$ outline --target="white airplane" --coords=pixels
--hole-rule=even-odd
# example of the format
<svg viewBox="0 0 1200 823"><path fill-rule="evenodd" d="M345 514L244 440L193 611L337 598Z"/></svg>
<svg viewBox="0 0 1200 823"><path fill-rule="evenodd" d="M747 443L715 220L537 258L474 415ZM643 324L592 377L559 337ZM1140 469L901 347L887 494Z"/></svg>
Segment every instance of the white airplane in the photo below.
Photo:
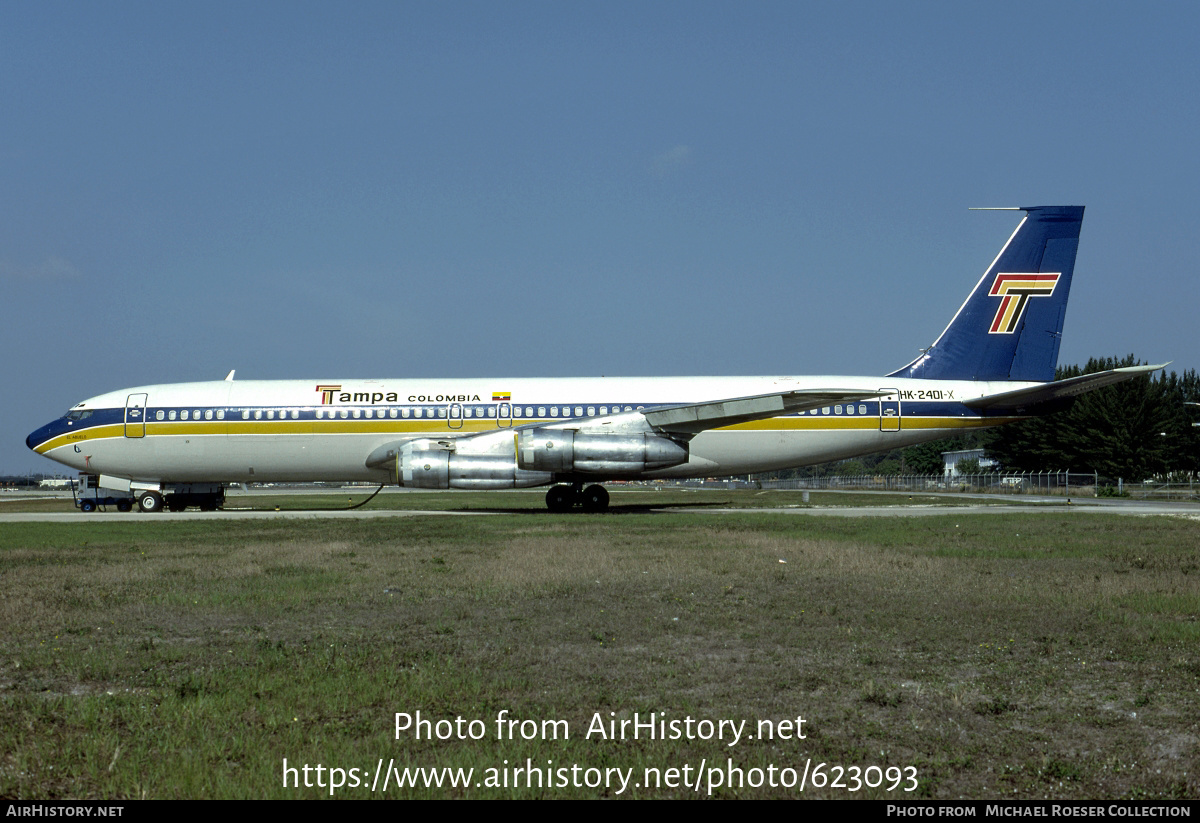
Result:
<svg viewBox="0 0 1200 823"><path fill-rule="evenodd" d="M545 500L552 511L607 508L604 480L697 477L771 471L888 450L1058 410L1080 394L1163 368L1142 365L1053 382L1084 207L1028 207L1022 221L939 338L914 361L884 377L816 377L538 378L234 381L232 372L224 381L140 386L87 399L27 437L28 448L77 470L99 475L99 486L133 492L142 511L220 506L229 482L372 481L426 489L507 489L551 485Z"/></svg>

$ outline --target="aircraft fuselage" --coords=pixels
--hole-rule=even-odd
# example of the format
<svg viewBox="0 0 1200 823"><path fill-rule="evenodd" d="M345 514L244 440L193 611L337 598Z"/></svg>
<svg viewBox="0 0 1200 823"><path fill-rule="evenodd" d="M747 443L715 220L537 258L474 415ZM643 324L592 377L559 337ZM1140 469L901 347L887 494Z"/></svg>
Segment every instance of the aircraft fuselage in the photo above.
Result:
<svg viewBox="0 0 1200 823"><path fill-rule="evenodd" d="M448 440L539 426L567 429L586 424L590 419L664 406L827 386L883 393L879 398L843 403L700 432L690 442L687 463L643 472L637 476L682 478L770 471L886 450L1012 421L1014 416L981 413L963 405L964 400L1035 384L856 377L639 378L221 381L135 387L90 398L27 438L30 449L75 469L150 483L190 482L395 481L394 469L369 467L364 459L382 445L412 438Z"/></svg>

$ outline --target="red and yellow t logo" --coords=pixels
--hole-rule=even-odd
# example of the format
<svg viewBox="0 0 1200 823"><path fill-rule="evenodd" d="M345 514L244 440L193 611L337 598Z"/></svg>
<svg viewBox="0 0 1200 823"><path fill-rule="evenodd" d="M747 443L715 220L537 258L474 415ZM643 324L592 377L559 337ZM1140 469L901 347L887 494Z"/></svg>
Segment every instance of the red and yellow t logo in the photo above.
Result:
<svg viewBox="0 0 1200 823"><path fill-rule="evenodd" d="M339 385L317 385L315 390L322 393L322 404L329 404L333 402L333 397L334 393L340 391L342 387L339 383Z"/></svg>
<svg viewBox="0 0 1200 823"><path fill-rule="evenodd" d="M999 273L996 277L988 295L1002 297L1001 302L988 334L1010 334L1016 330L1030 297L1047 297L1053 294L1060 273Z"/></svg>

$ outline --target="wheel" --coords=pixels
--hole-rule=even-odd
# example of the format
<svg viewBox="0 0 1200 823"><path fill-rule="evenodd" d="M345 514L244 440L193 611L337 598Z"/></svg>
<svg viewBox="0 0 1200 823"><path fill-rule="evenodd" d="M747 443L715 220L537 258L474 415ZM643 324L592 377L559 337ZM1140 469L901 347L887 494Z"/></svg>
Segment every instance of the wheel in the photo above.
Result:
<svg viewBox="0 0 1200 823"><path fill-rule="evenodd" d="M133 507L132 501L127 499L122 499L117 502L117 508L119 512L127 513L131 511Z"/></svg>
<svg viewBox="0 0 1200 823"><path fill-rule="evenodd" d="M581 500L583 508L587 511L598 512L606 510L609 503L609 494L603 486L595 484L586 488L581 494Z"/></svg>
<svg viewBox="0 0 1200 823"><path fill-rule="evenodd" d="M147 491L138 498L139 509L143 512L157 512L162 510L163 506L163 496L157 492L151 491Z"/></svg>
<svg viewBox="0 0 1200 823"><path fill-rule="evenodd" d="M84 500L80 502L80 510L83 512L88 513L92 512L96 510L96 505L94 501L90 500Z"/></svg>
<svg viewBox="0 0 1200 823"><path fill-rule="evenodd" d="M558 512L566 512L571 510L575 503L575 495L571 487L566 485L555 485L546 493L546 502L547 506L551 511Z"/></svg>

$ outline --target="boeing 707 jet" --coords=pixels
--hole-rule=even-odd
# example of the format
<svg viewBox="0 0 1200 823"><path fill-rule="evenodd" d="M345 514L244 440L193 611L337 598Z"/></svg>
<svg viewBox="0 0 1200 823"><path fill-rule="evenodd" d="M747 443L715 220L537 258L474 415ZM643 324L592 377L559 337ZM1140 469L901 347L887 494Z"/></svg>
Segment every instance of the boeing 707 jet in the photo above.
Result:
<svg viewBox="0 0 1200 823"><path fill-rule="evenodd" d="M912 362L884 376L817 376L626 378L328 379L265 381L220 381L139 386L89 398L27 437L29 448L74 469L98 475L100 486L134 493L141 511L220 506L229 482L371 481L425 489L506 489L549 486L546 502L551 510L603 510L609 504L603 481L704 477L772 471L889 450L1059 410L1080 394L1152 372L1162 365L1124 368L1054 382L1054 377L1084 207L1023 207L1024 218L940 336Z"/></svg>

